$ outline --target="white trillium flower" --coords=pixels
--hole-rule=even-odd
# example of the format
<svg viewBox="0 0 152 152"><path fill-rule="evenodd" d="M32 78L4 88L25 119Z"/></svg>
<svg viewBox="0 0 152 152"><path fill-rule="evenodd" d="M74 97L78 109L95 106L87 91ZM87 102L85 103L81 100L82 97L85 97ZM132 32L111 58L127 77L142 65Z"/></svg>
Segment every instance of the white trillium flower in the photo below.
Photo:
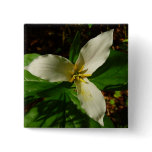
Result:
<svg viewBox="0 0 152 152"><path fill-rule="evenodd" d="M29 71L32 74L43 79L48 80L51 82L64 81L74 82L76 85L77 92L77 96L81 103L82 108L83 108L90 117L99 123L103 126L104 124L103 119L106 109L106 105L105 100L101 92L93 83L89 81L87 77L91 76L96 70L98 68L104 64L110 53L110 48L113 42L113 30L111 30L100 34L94 38L88 41L81 49L77 60L74 66L74 64L73 64L67 59L63 57L56 55L49 54L40 56L32 61L29 65L24 68Z"/></svg>

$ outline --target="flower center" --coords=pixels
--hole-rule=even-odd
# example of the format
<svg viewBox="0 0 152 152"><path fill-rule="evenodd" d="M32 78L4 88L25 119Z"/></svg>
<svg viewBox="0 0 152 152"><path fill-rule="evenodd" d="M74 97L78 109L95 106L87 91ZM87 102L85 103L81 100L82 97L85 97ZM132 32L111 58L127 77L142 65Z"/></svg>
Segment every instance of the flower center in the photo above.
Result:
<svg viewBox="0 0 152 152"><path fill-rule="evenodd" d="M83 79L86 77L88 77L92 75L90 74L86 74L84 73L88 70L86 68L84 71L84 65L79 69L81 70L78 70L78 66L75 64L74 68L74 72L69 82L72 82L76 80L83 82L87 82Z"/></svg>

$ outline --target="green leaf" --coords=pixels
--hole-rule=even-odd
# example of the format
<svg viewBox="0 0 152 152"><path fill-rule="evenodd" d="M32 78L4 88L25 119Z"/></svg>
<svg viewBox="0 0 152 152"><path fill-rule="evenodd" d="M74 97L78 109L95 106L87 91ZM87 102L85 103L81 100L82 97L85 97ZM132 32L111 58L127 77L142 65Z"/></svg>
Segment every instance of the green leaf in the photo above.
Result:
<svg viewBox="0 0 152 152"><path fill-rule="evenodd" d="M90 118L84 113L77 109L77 106L71 102L71 101L68 95L62 92L58 98L59 99L51 98L53 97L46 98L42 101L40 101L35 105L28 111L25 113L24 122L24 126L27 127L39 127L46 128L50 127L65 128L77 128L96 127L101 127L99 124ZM26 106L28 107L27 103Z"/></svg>
<svg viewBox="0 0 152 152"><path fill-rule="evenodd" d="M56 98L52 97L43 99L38 102L32 107L26 111L24 119L24 126L27 127L47 127L51 126L58 127L62 127L62 125L64 119L62 119L63 114L64 111L62 110L63 106L62 98L62 94L61 92L58 98ZM33 101L33 103L31 104L33 104L37 101ZM60 124L61 126L58 126L58 122ZM27 102L25 99L25 103ZM27 104L27 106L25 108L29 106ZM60 98L61 100L58 99Z"/></svg>
<svg viewBox="0 0 152 152"><path fill-rule="evenodd" d="M102 128L114 128L115 127L113 123L109 117L105 116L104 117L104 127Z"/></svg>
<svg viewBox="0 0 152 152"><path fill-rule="evenodd" d="M71 96L70 93L71 91L69 89L65 89L61 91L58 91L55 93L59 95L54 97L52 92L52 96L43 98L35 99L33 97L33 102L29 101L30 99L26 98L25 103L25 108L26 110L24 120L24 126L27 127L39 127L46 128L50 127L61 128L102 128L99 123L90 118L81 107L77 105L79 101L78 100L76 96L73 100L73 93ZM109 128L112 127L113 123L105 115L104 122L105 124L104 129L105 127ZM74 99L75 100L77 100L75 103Z"/></svg>
<svg viewBox="0 0 152 152"><path fill-rule="evenodd" d="M76 88L74 89L70 89L66 90L66 92L68 95L70 99L77 107L77 109L78 109L83 112L85 113L85 112L81 107L80 101L78 100L77 95Z"/></svg>
<svg viewBox="0 0 152 152"><path fill-rule="evenodd" d="M48 81L44 80L32 75L31 73L25 70L24 71L24 97L33 96L38 96L38 93L49 89L49 90L57 86L60 83L52 83Z"/></svg>
<svg viewBox="0 0 152 152"><path fill-rule="evenodd" d="M24 57L24 66L25 66L29 65L32 61L32 60L37 58L37 57L41 55L34 53L32 54L25 54Z"/></svg>
<svg viewBox="0 0 152 152"><path fill-rule="evenodd" d="M76 34L71 46L69 54L69 60L73 63L75 63L77 58L78 58L79 53L80 49L80 34L79 30Z"/></svg>
<svg viewBox="0 0 152 152"><path fill-rule="evenodd" d="M103 66L99 67L95 73L94 72L92 77L90 77L90 81L91 81L101 90L123 90L127 89L128 85L128 55L125 53L117 51L111 50L110 53L110 55L106 62L105 62Z"/></svg>

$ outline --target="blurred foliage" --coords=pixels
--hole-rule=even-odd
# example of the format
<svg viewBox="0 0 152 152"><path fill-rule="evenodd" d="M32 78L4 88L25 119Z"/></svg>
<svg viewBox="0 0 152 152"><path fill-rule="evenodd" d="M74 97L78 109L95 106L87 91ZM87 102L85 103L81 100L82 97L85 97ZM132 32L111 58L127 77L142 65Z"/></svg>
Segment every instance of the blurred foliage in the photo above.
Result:
<svg viewBox="0 0 152 152"><path fill-rule="evenodd" d="M106 109L107 107L106 114L109 118L110 117L113 122L115 126L115 127L120 128L127 128L128 126L128 91L126 90L122 90L124 91L102 91L103 94L105 99L106 99Z"/></svg>
<svg viewBox="0 0 152 152"><path fill-rule="evenodd" d="M70 59L74 64L78 56L80 49L87 41L96 36L101 32L106 31L110 29L114 29L114 41L109 58L103 66L97 69L97 70L90 79L102 92L106 100L107 108L106 115L104 118L104 128L108 128L119 127L126 128L128 125L128 92L126 91L128 87L128 54L127 56L128 48L128 25L96 25L92 24L86 25L42 25L26 24L25 27L24 39L25 43L24 48L25 49L24 64L26 66L34 59L40 55L47 54L55 54L63 56ZM81 108L80 103L76 96L75 86L70 83L66 82L62 82L52 83L34 76L25 70L24 73L25 76L24 81L25 111L24 127L65 127L69 128L73 127L92 128L100 128L101 126L96 122L90 118L86 115L84 110Z"/></svg>
<svg viewBox="0 0 152 152"><path fill-rule="evenodd" d="M77 32L79 31L81 39L80 44L81 47L92 38L95 37L102 32L104 32L110 29L114 29L114 36L112 49L115 50L123 52L127 52L128 50L128 43L126 42L122 42L127 39L128 39L128 25L126 24L88 24L90 25L84 24L56 24L58 25L52 24L25 24L24 29L24 46L25 54L36 53L43 55L41 54L56 54L69 58L69 50Z"/></svg>

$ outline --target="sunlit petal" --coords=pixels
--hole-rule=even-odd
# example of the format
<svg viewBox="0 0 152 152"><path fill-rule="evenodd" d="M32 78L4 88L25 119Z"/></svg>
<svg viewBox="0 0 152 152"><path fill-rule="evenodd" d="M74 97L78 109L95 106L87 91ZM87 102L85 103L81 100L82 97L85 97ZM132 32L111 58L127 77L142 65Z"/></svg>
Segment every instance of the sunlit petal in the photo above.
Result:
<svg viewBox="0 0 152 152"><path fill-rule="evenodd" d="M109 47L110 48L113 42L113 30L111 30L106 32L105 32L88 41L85 45L81 48L79 56L76 62L76 63L79 68L80 69L83 65L84 67L84 69L88 69L86 73L91 74L99 67L105 62L108 57L110 53Z"/></svg>
<svg viewBox="0 0 152 152"><path fill-rule="evenodd" d="M86 78L83 80L86 82L76 81L75 82L77 88L78 98L80 100L82 107L90 117L94 119L94 120L99 122L102 126L104 125L103 120L104 115L106 110L106 107L105 100L100 90L91 82Z"/></svg>
<svg viewBox="0 0 152 152"><path fill-rule="evenodd" d="M74 65L67 59L63 57L55 55L50 54L48 55L44 55L40 56L32 61L25 69L27 70L34 75L43 79L48 80L51 82L64 81L68 81L70 80L72 75L72 71L74 67Z"/></svg>

